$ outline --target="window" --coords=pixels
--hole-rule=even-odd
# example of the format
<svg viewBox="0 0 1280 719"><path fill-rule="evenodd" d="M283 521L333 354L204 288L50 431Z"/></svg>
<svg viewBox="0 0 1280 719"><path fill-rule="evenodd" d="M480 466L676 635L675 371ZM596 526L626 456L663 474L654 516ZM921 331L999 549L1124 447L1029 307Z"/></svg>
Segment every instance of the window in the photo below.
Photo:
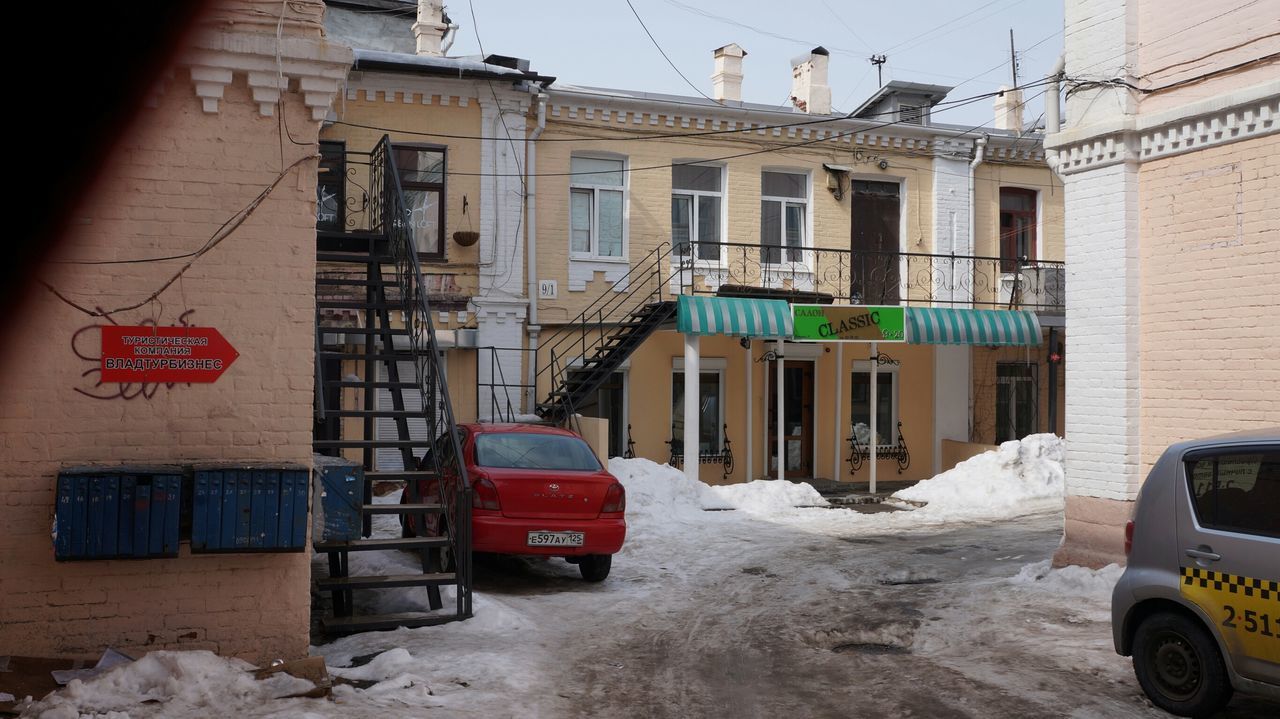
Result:
<svg viewBox="0 0 1280 719"><path fill-rule="evenodd" d="M672 169L672 245L677 255L689 255L691 242L696 242L696 259L720 261L722 240L721 211L723 192L723 168L715 166L693 165L675 165Z"/></svg>
<svg viewBox="0 0 1280 719"><path fill-rule="evenodd" d="M589 255L594 257L621 258L624 253L625 189L625 169L623 160L576 156L571 158L571 190L571 253L578 255Z"/></svg>
<svg viewBox="0 0 1280 719"><path fill-rule="evenodd" d="M775 264L783 261L783 247L787 248L785 254L785 262L803 262L802 249L806 243L807 176L803 174L767 171L762 173L761 202L761 262Z"/></svg>
<svg viewBox="0 0 1280 719"><path fill-rule="evenodd" d="M1186 468L1196 519L1203 528L1280 538L1280 513L1275 510L1280 504L1280 448L1268 448L1262 451L1233 452L1223 451L1188 459Z"/></svg>
<svg viewBox="0 0 1280 719"><path fill-rule="evenodd" d="M722 399L723 375L722 369L700 371L699 392L699 426L698 430L699 444L699 453L717 453L721 451L724 420ZM683 454L685 381L683 367L678 367L673 371L672 384L672 418L674 446L677 452Z"/></svg>
<svg viewBox="0 0 1280 719"><path fill-rule="evenodd" d="M409 211L409 222L414 242L420 255L427 259L442 260L444 256L444 199L446 166L445 149L440 147L410 146L397 146L393 148L402 191Z"/></svg>
<svg viewBox="0 0 1280 719"><path fill-rule="evenodd" d="M595 472L601 469L601 465L588 445L579 438L540 433L496 433L480 432L475 440L475 463L479 467Z"/></svg>
<svg viewBox="0 0 1280 719"><path fill-rule="evenodd" d="M996 412L996 443L1024 438L1037 432L1038 420L1037 403L1038 399L1036 365L1032 363L1014 362L997 362Z"/></svg>
<svg viewBox="0 0 1280 719"><path fill-rule="evenodd" d="M1021 188L1001 187L1000 192L1000 245L1001 271L1007 273L1016 271L1020 263L1036 258L1036 230L1037 222L1036 211L1037 199L1035 191Z"/></svg>
<svg viewBox="0 0 1280 719"><path fill-rule="evenodd" d="M877 395L876 399L877 413L877 446L888 446L897 443L896 430L898 399L898 372L894 369L881 366L877 371ZM855 369L852 374L851 391L851 420L854 435L859 443L870 444L870 361L860 361L855 363Z"/></svg>
<svg viewBox="0 0 1280 719"><path fill-rule="evenodd" d="M316 222L317 230L339 232L344 229L345 193L345 145L341 142L321 141L320 146L321 157L318 170Z"/></svg>

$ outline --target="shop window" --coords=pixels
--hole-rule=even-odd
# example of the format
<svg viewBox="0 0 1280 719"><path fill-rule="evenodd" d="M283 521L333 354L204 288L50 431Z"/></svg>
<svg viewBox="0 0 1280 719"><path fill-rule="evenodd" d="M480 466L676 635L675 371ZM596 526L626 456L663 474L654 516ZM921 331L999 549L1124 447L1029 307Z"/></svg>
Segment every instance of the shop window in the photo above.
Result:
<svg viewBox="0 0 1280 719"><path fill-rule="evenodd" d="M676 164L672 168L672 245L677 255L690 255L691 243L696 243L695 255L697 259L719 261L721 257L721 245L723 241L722 212L724 168L716 166Z"/></svg>
<svg viewBox="0 0 1280 719"><path fill-rule="evenodd" d="M444 256L446 151L442 146L398 145L393 148L401 186L410 217L409 221L414 242L421 257L430 260L443 260Z"/></svg>
<svg viewBox="0 0 1280 719"><path fill-rule="evenodd" d="M761 205L761 262L775 264L785 261L794 263L804 261L802 249L806 244L808 179L805 174L785 172L767 172L762 172Z"/></svg>
<svg viewBox="0 0 1280 719"><path fill-rule="evenodd" d="M573 255L597 258L624 258L626 186L625 160L620 159L574 156L571 160L570 206L571 210L571 251Z"/></svg>
<svg viewBox="0 0 1280 719"><path fill-rule="evenodd" d="M1227 451L1200 456L1186 463L1186 471L1197 521L1202 527L1224 531L1280 538L1280 513L1274 509L1280 501L1280 448L1270 451L1247 453L1232 453Z"/></svg>
<svg viewBox="0 0 1280 719"><path fill-rule="evenodd" d="M1015 272L1021 264L1037 257L1037 238L1036 234L1037 220L1036 210L1037 198L1035 191L1021 188L1003 187L1000 190L1000 247L1001 271L1006 273Z"/></svg>
<svg viewBox="0 0 1280 719"><path fill-rule="evenodd" d="M896 443L896 426L898 419L898 373L895 367L879 367L877 371L876 426L876 446L888 446ZM851 421L854 435L860 444L870 444L871 379L870 362L860 361L855 364L851 384Z"/></svg>
<svg viewBox="0 0 1280 719"><path fill-rule="evenodd" d="M705 369L700 372L698 397L699 405L698 411L699 423L698 432L700 453L719 453L723 445L722 429L725 423L723 400L723 369ZM672 414L673 438L683 455L685 384L685 375L682 367L678 367L673 370L672 383Z"/></svg>
<svg viewBox="0 0 1280 719"><path fill-rule="evenodd" d="M1038 431L1038 406L1037 367L1034 363L1014 362L997 362L996 410L996 443L1023 438Z"/></svg>

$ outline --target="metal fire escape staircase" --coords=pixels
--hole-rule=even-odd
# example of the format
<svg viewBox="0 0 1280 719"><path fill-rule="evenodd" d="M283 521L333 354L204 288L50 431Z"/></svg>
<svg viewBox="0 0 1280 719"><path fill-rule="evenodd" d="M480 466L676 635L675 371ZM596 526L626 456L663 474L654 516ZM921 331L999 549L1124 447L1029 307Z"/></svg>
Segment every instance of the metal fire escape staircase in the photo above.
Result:
<svg viewBox="0 0 1280 719"><path fill-rule="evenodd" d="M314 551L328 554L328 576L316 579L317 589L331 595L333 614L322 619L326 632L341 633L432 625L468 618L472 613L470 491L431 310L389 138L385 136L368 156L367 231L345 234L346 245L368 241L363 252L318 252L317 261L351 269L317 276L317 418L358 418L363 426L359 439L347 439L330 432L319 432L312 443L317 454L343 454L359 449L364 469L363 500L360 507L362 537L340 541L314 541ZM404 587L423 587L431 611L375 615L356 614L353 592ZM352 552L406 551L419 553L421 572L389 575L352 575L348 558ZM417 527L441 526L437 536L372 537L373 515L412 516ZM404 503L374 503L374 486L408 488ZM362 327L334 325L327 318L335 310L360 313ZM436 483L440 491L422 497L418 481L439 477L457 478L456 484ZM391 470L379 468L378 449L394 449L402 466ZM358 409L346 403L325 408L326 389L357 398ZM344 350L329 350L322 339L339 334L347 336ZM396 437L379 436L378 419L392 419ZM327 361L342 360L344 371L329 377L321 371ZM455 601L446 609L441 587L453 587ZM391 407L377 401L380 389L390 395ZM427 430L415 438L410 425ZM412 374L402 371L411 364Z"/></svg>
<svg viewBox="0 0 1280 719"><path fill-rule="evenodd" d="M677 304L670 294L670 283L674 275L667 268L672 256L670 246L663 242L635 265L572 321L560 328L543 346L550 361L538 371L539 378L546 377L552 389L546 400L535 407L537 414L546 421L567 425L578 407L588 404L596 392L645 340L674 317Z"/></svg>

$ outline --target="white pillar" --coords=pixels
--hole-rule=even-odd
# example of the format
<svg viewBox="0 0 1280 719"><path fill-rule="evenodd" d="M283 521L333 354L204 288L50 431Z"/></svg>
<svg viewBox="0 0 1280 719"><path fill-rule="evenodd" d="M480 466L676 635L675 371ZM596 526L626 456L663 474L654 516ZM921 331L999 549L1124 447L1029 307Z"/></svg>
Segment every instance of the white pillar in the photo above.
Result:
<svg viewBox="0 0 1280 719"><path fill-rule="evenodd" d="M746 478L748 482L754 479L753 454L753 380L751 348L749 344L744 351L746 382L746 419L745 423L746 451Z"/></svg>
<svg viewBox="0 0 1280 719"><path fill-rule="evenodd" d="M776 394L775 422L776 438L776 478L782 481L785 477L784 417L784 376L783 341L778 339L775 344L776 366L775 374Z"/></svg>
<svg viewBox="0 0 1280 719"><path fill-rule="evenodd" d="M871 342L871 351L870 387L869 391L870 403L870 436L869 440L870 448L870 473L869 492L873 494L876 492L877 471L877 447L878 443L877 408L878 346L876 342Z"/></svg>
<svg viewBox="0 0 1280 719"><path fill-rule="evenodd" d="M843 391L842 387L843 369L843 343L836 343L835 389L833 421L833 464L832 481L839 481L840 473L842 426L842 401Z"/></svg>
<svg viewBox="0 0 1280 719"><path fill-rule="evenodd" d="M684 413L683 446L684 471L687 478L694 481L700 481L699 474L699 395L700 373L700 344L698 335L686 334L684 345Z"/></svg>

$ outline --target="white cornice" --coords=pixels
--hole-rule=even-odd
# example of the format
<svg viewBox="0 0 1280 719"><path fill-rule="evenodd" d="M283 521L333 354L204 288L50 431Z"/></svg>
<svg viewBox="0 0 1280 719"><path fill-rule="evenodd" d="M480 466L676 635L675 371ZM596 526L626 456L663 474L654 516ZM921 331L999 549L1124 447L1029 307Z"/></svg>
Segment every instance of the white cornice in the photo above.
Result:
<svg viewBox="0 0 1280 719"><path fill-rule="evenodd" d="M1123 162L1140 162L1171 156L1250 138L1269 135L1280 131L1280 81L1274 81L1243 90L1147 115L1132 116L1122 121L1073 129L1047 136L1045 146L1058 157L1058 169L1066 175Z"/></svg>
<svg viewBox="0 0 1280 719"><path fill-rule="evenodd" d="M198 36L194 46L181 56L178 64L189 68L196 94L201 99L204 112L217 113L224 89L236 75L245 76L261 115L272 115L281 92L287 92L291 82L295 82L314 120L323 120L351 65L353 52L347 46L320 39L293 37L277 38L273 35L206 32Z"/></svg>

